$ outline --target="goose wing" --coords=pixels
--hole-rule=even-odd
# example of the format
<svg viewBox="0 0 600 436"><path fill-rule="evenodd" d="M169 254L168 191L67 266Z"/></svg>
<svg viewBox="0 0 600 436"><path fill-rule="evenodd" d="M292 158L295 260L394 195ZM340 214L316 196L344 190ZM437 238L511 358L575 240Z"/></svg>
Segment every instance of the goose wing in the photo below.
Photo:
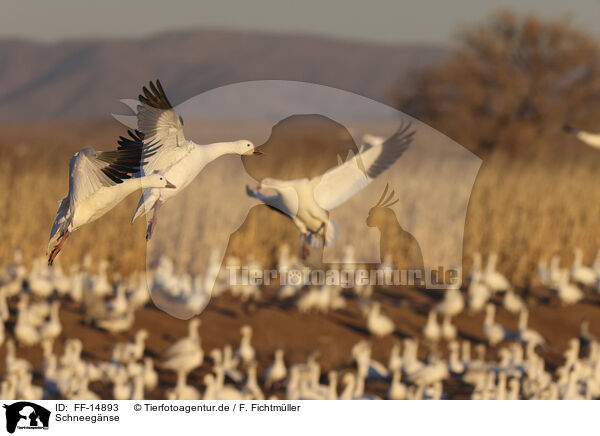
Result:
<svg viewBox="0 0 600 436"><path fill-rule="evenodd" d="M142 155L152 156L159 147L152 144L145 146L143 134L138 131L128 131L129 137L120 136L118 149L113 151L97 152L90 148L83 149L75 154L70 163L69 182L70 201L72 208L87 198L99 189L120 184L123 180L131 178L133 173L139 172L144 164Z"/></svg>
<svg viewBox="0 0 600 436"><path fill-rule="evenodd" d="M383 141L372 141L358 154L348 159L343 163L329 170L321 176L311 180L314 186L314 198L318 205L326 210L330 210L342 204L364 188L374 179L388 168L407 150L415 135L415 130L410 130L411 122L403 122L394 135Z"/></svg>
<svg viewBox="0 0 600 436"><path fill-rule="evenodd" d="M147 141L158 141L161 145L160 150L152 156L144 156L144 159L149 158L145 169L147 173L167 168L186 156L193 148L192 142L186 140L183 131L183 120L173 108L167 97L159 80L155 84L149 81L149 87L144 86L138 98L140 103L137 107L137 114L138 128L144 135Z"/></svg>
<svg viewBox="0 0 600 436"><path fill-rule="evenodd" d="M265 195L258 191L254 191L248 186L246 186L246 192L248 196L259 200L273 209L290 217L294 217L297 213L298 209L298 197L294 188L290 187L284 187L274 195Z"/></svg>

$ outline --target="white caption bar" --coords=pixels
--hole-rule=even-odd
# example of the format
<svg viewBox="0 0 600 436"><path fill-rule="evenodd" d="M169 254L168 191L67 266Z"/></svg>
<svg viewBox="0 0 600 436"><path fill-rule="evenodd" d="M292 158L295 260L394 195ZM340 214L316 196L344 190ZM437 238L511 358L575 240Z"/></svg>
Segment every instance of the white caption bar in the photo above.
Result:
<svg viewBox="0 0 600 436"><path fill-rule="evenodd" d="M19 435L35 434L33 429L45 429L44 436L52 434L86 436L115 434L150 435L164 435L173 432L188 434L212 434L226 430L227 434L252 434L259 431L261 435L302 434L359 434L367 436L377 429L385 429L395 434L420 434L475 435L538 434L577 434L586 432L595 427L597 403L592 401L551 402L535 401L406 401L402 402L384 401L143 401L3 401L2 430Z"/></svg>

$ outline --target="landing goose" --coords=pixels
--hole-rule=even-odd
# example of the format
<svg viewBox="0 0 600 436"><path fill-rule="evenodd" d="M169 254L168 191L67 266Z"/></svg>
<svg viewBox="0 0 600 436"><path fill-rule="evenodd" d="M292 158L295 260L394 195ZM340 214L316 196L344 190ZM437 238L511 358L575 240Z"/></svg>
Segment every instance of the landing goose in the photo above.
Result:
<svg viewBox="0 0 600 436"><path fill-rule="evenodd" d="M167 97L159 80L155 83L149 82L149 89L144 87L138 98L140 103L137 107L138 128L145 136L147 143L152 144L157 141L161 146L155 152L152 148L150 153L144 152L143 157L148 163L142 171L147 174L155 171L159 171L176 184L177 188L172 190L158 189L162 187L150 187L144 190L132 219L132 223L139 217L144 215L153 210L153 215L148 224L146 238L150 239L156 226L159 208L167 200L175 196L192 182L207 164L221 156L229 154L242 155L263 154L248 140L240 140L229 142L221 142L201 145L185 138L183 130L183 119L174 109Z"/></svg>
<svg viewBox="0 0 600 436"><path fill-rule="evenodd" d="M83 149L75 154L71 159L69 171L69 193L60 203L56 218L52 227L48 247L49 256L48 263L52 264L62 247L65 241L71 233L84 225L96 220L105 214L131 193L140 188L176 188L163 175L156 173L140 178L132 178L132 173L138 172L143 165L142 156L150 157L161 147L154 143L145 147L142 133L129 131L130 138L120 137L118 150L105 152L97 152L90 148Z"/></svg>
<svg viewBox="0 0 600 436"><path fill-rule="evenodd" d="M303 254L306 258L309 254L309 246L318 247L330 245L335 240L337 231L335 222L329 219L329 212L345 202L363 189L388 168L406 151L413 139L415 131L410 129L411 122L403 122L398 130L387 140L368 144L356 155L321 175L310 179L280 180L272 178L262 178L254 192L250 187L246 187L247 195L257 199L274 209L290 217L300 232L303 239ZM275 190L275 195L267 195L262 192L263 188ZM387 185L383 197L387 194Z"/></svg>

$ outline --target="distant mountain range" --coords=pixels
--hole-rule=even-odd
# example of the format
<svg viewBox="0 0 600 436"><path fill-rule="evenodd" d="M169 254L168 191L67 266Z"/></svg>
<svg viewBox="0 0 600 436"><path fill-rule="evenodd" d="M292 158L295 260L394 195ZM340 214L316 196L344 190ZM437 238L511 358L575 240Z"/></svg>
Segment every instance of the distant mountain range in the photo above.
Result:
<svg viewBox="0 0 600 436"><path fill-rule="evenodd" d="M119 100L123 98L136 98L142 85L159 77L174 105L203 91L235 82L264 79L298 80L336 87L388 103L390 90L405 85L409 71L440 62L447 52L442 46L422 45L396 45L340 40L326 37L289 34L268 34L213 30L197 30L187 32L164 34L141 39L74 40L48 44L18 40L0 40L0 121L86 120L108 118L111 112L124 112Z"/></svg>

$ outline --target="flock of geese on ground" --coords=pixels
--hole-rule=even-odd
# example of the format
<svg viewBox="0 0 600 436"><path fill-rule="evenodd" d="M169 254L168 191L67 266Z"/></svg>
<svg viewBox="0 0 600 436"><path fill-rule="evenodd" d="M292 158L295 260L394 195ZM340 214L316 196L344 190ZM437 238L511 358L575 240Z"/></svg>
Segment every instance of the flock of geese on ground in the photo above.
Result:
<svg viewBox="0 0 600 436"><path fill-rule="evenodd" d="M570 340L564 355L565 363L551 374L540 352L547 348L546 338L528 326L529 307L496 267L497 254L490 253L484 268L480 254L476 253L465 290L451 289L431 308L420 336L396 341L390 348L387 363L373 360L370 341L361 340L350 350L355 369L342 368L322 374L317 353L310 354L306 361L288 365L283 347L274 350L268 367L259 374L251 326L242 326L238 344L226 344L205 354L199 334L200 317L190 319L188 335L171 344L156 360L149 356L144 345L152 339L146 330L136 330L132 342L114 344L108 362L83 359L83 342L62 329L59 304L69 299L80 305L86 323L110 333L130 331L134 323L135 311L149 303L149 295L141 271L126 278L107 278L108 262L100 261L95 273L91 271L91 260L88 255L66 275L58 263L49 268L43 258L36 260L28 271L18 250L0 271L0 344L5 347L5 360L0 392L1 400L46 398L95 399L99 396L88 387L91 382L110 384L114 399L142 399L159 385L158 369L176 373L176 384L165 390L167 399L377 399L447 399L446 382L452 379L474 386L471 397L478 399L577 399L600 398L600 341L589 332L589 323L582 319L580 336ZM299 286L292 290L289 284L277 289L274 298L293 302L289 310L322 313L344 309L354 298L364 318L365 328L373 338L393 334L397 327L374 295L372 286L350 289L351 295L334 286ZM554 255L549 264L541 260L537 276L542 284L552 290L562 305L576 304L586 292L598 292L600 273L600 252L591 266L583 265L580 250L576 248L574 264L569 268L561 268L559 258ZM203 288L208 276L176 275L171 260L162 258L150 276L153 295L175 304L198 306L206 294ZM263 291L259 286L228 286L212 255L205 274L217 274L212 299L229 292L241 300L260 299ZM486 311L482 327L483 343L461 338L452 320L466 310L471 312ZM41 346L44 362L35 371L44 379L41 386L33 383L34 368L30 362L18 356L15 342L21 347ZM517 331L511 331L495 320L495 313L499 305L519 318ZM276 266L283 270L299 266L302 262L282 245ZM189 373L204 365L210 365L210 372L203 377L201 387L188 384ZM497 347L497 360L485 360L489 347ZM369 388L374 380L388 388L373 393ZM54 342L64 340L62 355L54 354ZM420 342L426 345L427 358L419 359ZM240 259L228 258L227 263L240 264ZM8 323L14 306L15 323ZM251 260L255 268L262 268L258 262ZM448 357L442 358L442 343ZM346 258L354 252L348 247Z"/></svg>
<svg viewBox="0 0 600 436"><path fill-rule="evenodd" d="M188 384L189 373L207 362L198 332L199 318L190 320L188 335L168 347L157 362L145 353L149 332L138 329L133 342L114 344L110 361L93 361L82 358L83 344L78 338L66 338L61 356L54 353L54 341L61 339L60 303L67 298L82 306L85 322L113 334L131 330L137 310L149 302L146 279L150 281L155 301L168 311L186 310L197 314L208 301L207 283L216 283L211 298L229 292L245 302L261 298L261 287L251 284L229 287L221 276L214 256L202 277L176 273L171 260L162 257L155 271L109 280L107 262L101 262L93 274L89 257L65 273L58 265L50 268L71 233L105 214L128 195L141 188L143 192L132 220L152 212L145 236L150 239L156 227L160 206L187 186L208 163L226 154L247 155L262 153L248 139L199 145L184 137L182 116L176 114L159 81L143 88L138 100L129 103L137 118L137 130L118 140L118 149L102 153L87 148L73 155L69 170L69 193L60 203L48 245L48 259L36 259L28 271L19 253L0 272L0 345L5 346L5 361L0 390L2 400L49 398L86 399L98 398L88 385L96 381L111 384L114 399L141 399L159 385L155 364L178 375L176 384L165 393L168 399L263 399L267 390L273 398L302 399L379 399L367 389L372 379L387 383L387 399L446 399L445 382L453 378L473 386L472 399L583 399L600 397L600 344L583 320L580 336L569 341L564 363L552 375L538 350L547 346L546 339L528 325L529 307L496 267L497 256L491 253L484 269L480 255L475 257L465 297L460 289L450 289L430 312L422 331L422 340L428 344L429 354L425 360L419 359L419 338L407 338L391 347L387 364L372 359L370 342L360 341L351 349L354 370L322 374L316 353L303 362L287 366L283 347L274 351L272 362L259 377L251 326L243 326L238 347L228 344L209 353L210 372L203 377L202 390ZM388 168L407 150L416 133L404 122L393 136L363 141L360 153L313 179L286 180L263 179L254 191L247 186L246 192L292 219L303 239L303 256L308 255L308 247L331 244L338 230L327 213L348 200ZM577 250L572 268L561 268L558 256L539 264L538 278L565 305L577 304L587 292L599 292L600 256L591 267L583 264L581 250ZM349 300L341 287L285 284L277 292L277 299L293 301L299 312L323 312L343 310ZM393 334L397 326L374 297L372 285L353 287L367 332L377 338ZM467 308L473 312L485 310L482 332L485 343L460 340L453 319ZM33 383L33 364L18 355L15 340L21 347L42 346L42 387ZM495 294L502 294L502 307L519 317L518 328L513 333L495 320L497 306ZM564 129L589 145L598 148L599 136L568 127ZM302 263L284 249L277 264L280 271ZM497 360L486 360L487 346L499 347ZM9 324L11 299L16 301L16 323ZM248 268L263 269L255 259L243 259ZM448 358L442 358L437 343L446 343ZM227 265L242 265L242 259L228 258ZM263 194L262 188L270 189L275 195ZM392 268L387 260L379 268Z"/></svg>

